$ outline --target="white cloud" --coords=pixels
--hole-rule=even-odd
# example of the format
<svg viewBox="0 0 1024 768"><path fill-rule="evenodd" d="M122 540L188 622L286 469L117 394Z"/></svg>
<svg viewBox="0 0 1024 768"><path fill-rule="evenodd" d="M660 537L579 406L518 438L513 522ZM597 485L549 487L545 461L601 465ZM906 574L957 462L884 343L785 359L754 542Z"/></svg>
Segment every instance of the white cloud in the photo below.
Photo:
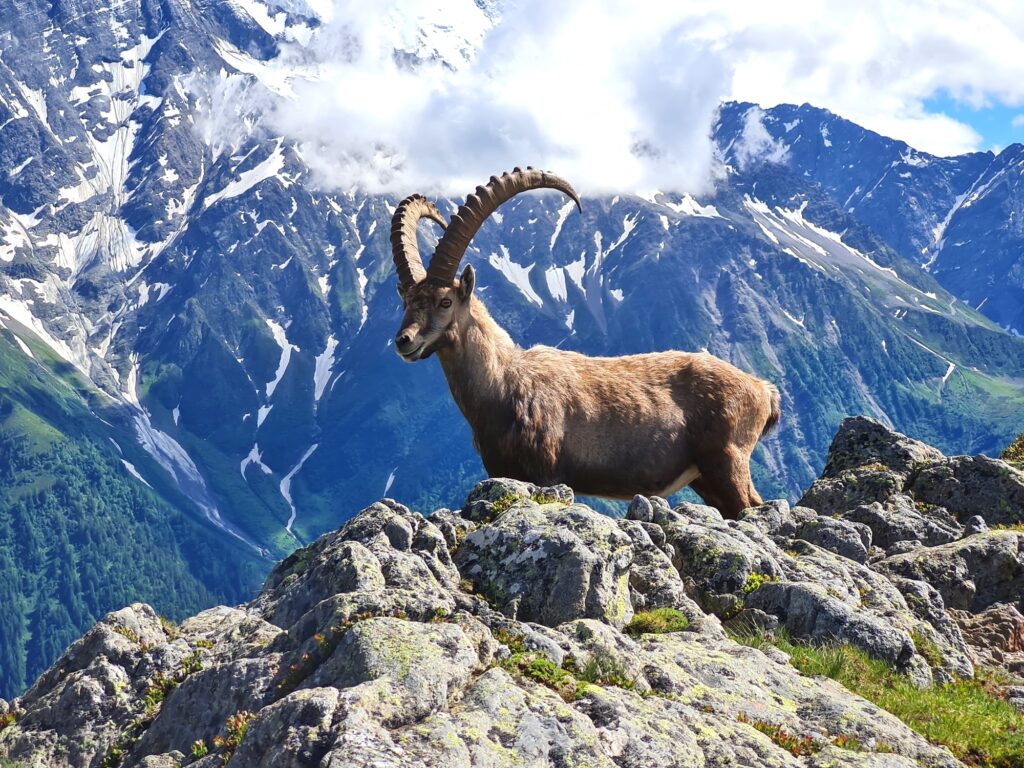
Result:
<svg viewBox="0 0 1024 768"><path fill-rule="evenodd" d="M734 69L730 96L768 106L783 102L807 102L822 106L881 133L899 138L922 150L940 154L953 154L978 149L982 139L974 129L945 115L928 113L923 102L941 89L975 108L997 103L1024 104L1024 5L1005 2L949 0L945 2L870 0L854 5L820 1L809 3L762 4L743 1L719 4L698 19L694 35L714 44Z"/></svg>
<svg viewBox="0 0 1024 768"><path fill-rule="evenodd" d="M628 2L605 2L597 10L582 0L552 4L542 0L524 0L508 8L495 26L473 0L450 0L442 7L428 0L399 0L371 4L338 1L334 3L333 18L301 52L292 46L282 59L281 66L312 57L317 63L317 81L291 83L297 99L277 102L269 121L274 128L303 141L303 154L328 182L371 189L425 187L460 193L510 166L530 164L554 170L588 192L628 188L701 188L707 183L711 162L710 127L716 107L728 89L728 70L720 56L688 38L669 18L641 20Z"/></svg>
<svg viewBox="0 0 1024 768"><path fill-rule="evenodd" d="M1024 114L1018 114L1012 118L1011 122L1012 128L1019 128L1024 127Z"/></svg>
<svg viewBox="0 0 1024 768"><path fill-rule="evenodd" d="M758 107L754 107L745 113L743 129L735 149L737 161L741 169L753 163L760 161L779 163L783 162L788 154L788 149L782 142L772 138L763 123L764 112Z"/></svg>
<svg viewBox="0 0 1024 768"><path fill-rule="evenodd" d="M474 0L306 0L324 23L310 37L295 35L272 63L251 69L275 91L260 92L270 128L302 141L303 154L325 186L463 193L490 175L520 163L556 170L586 192L653 188L701 191L714 171L708 134L721 98L749 99L766 107L783 102L810 102L926 151L949 155L979 148L981 137L969 126L946 115L928 113L924 101L941 89L973 106L1024 104L1024 6L996 0L946 2L867 0L855 6L834 1L773 4L743 0L687 0L672 4L654 0L508 0L491 16ZM778 155L754 120L745 135L749 157ZM215 128L230 133L239 124L233 120Z"/></svg>

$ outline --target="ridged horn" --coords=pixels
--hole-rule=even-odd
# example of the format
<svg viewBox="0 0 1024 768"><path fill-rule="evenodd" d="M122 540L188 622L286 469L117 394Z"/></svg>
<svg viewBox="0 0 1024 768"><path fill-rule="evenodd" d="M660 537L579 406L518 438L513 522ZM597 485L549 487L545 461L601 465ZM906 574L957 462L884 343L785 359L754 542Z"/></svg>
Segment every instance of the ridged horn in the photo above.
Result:
<svg viewBox="0 0 1024 768"><path fill-rule="evenodd" d="M460 262L472 239L489 216L501 205L519 193L534 189L547 188L559 190L570 197L582 212L580 198L570 184L556 175L528 167L525 171L517 167L511 173L507 172L500 177L492 176L486 185L477 187L453 216L430 261L427 271L427 279L430 283L443 287L451 286L455 279Z"/></svg>
<svg viewBox="0 0 1024 768"><path fill-rule="evenodd" d="M417 237L418 224L421 218L430 218L445 229L447 224L443 216L433 203L418 194L413 194L404 199L397 207L392 219L391 238L393 259L401 286L408 287L423 280L426 275L419 252Z"/></svg>

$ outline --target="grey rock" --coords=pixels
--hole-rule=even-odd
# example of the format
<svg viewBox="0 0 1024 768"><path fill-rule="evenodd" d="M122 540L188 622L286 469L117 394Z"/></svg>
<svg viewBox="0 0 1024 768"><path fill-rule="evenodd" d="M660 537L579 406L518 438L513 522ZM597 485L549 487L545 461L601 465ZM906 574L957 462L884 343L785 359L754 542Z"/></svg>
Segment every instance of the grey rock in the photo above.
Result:
<svg viewBox="0 0 1024 768"><path fill-rule="evenodd" d="M823 515L840 515L858 506L883 502L903 490L905 478L901 474L880 465L868 464L860 468L844 471L835 476L825 476L815 481L799 501L799 505L811 508Z"/></svg>
<svg viewBox="0 0 1024 768"><path fill-rule="evenodd" d="M668 503L653 497L654 502L662 501L660 505L655 503L655 522L662 526L672 522L701 522L710 524L722 522L724 519L719 511L713 507L705 505L684 502L669 510Z"/></svg>
<svg viewBox="0 0 1024 768"><path fill-rule="evenodd" d="M663 699L652 697L638 701L632 695L612 687L600 688L592 685L587 695L577 706L597 728L603 750L616 766L627 768L676 768L705 766L707 762L699 737L692 728L676 729L671 724L682 717L691 718L688 708Z"/></svg>
<svg viewBox="0 0 1024 768"><path fill-rule="evenodd" d="M296 691L263 708L248 725L244 738L231 763L258 768L293 768L317 766L336 738L333 728L340 698L337 688L327 687Z"/></svg>
<svg viewBox="0 0 1024 768"><path fill-rule="evenodd" d="M828 593L825 587L816 584L783 582L766 584L749 595L746 605L775 616L794 637L819 642L847 642L864 649L871 655L899 666L908 664L916 652L913 642L907 633L874 617L852 611L848 605Z"/></svg>
<svg viewBox="0 0 1024 768"><path fill-rule="evenodd" d="M149 755L144 757L135 764L140 768L180 768L186 761L185 755L177 751L172 752L159 755Z"/></svg>
<svg viewBox="0 0 1024 768"><path fill-rule="evenodd" d="M160 715L146 731L133 751L131 756L139 758L147 754L168 752L172 750L189 753L194 742L200 740L211 742L214 736L223 735L227 718L241 711L256 711L272 702L280 670L280 658L276 653L264 657L240 659L205 668L192 674L168 694L160 710Z"/></svg>
<svg viewBox="0 0 1024 768"><path fill-rule="evenodd" d="M88 765L103 755L142 708L149 679L157 673L171 674L189 649L182 643L173 647L165 646L168 639L156 613L148 605L136 604L108 615L71 646L16 703L21 714L15 724L4 730L0 739L0 757L41 765ZM166 652L153 653L162 647Z"/></svg>
<svg viewBox="0 0 1024 768"><path fill-rule="evenodd" d="M685 614L696 631L707 616L687 594L683 582L663 548L667 546L663 529L658 525L640 523L632 519L618 520L619 527L630 537L634 555L629 571L629 581L631 601L634 611L649 610L659 608L673 608ZM662 541L661 548L654 541L654 536Z"/></svg>
<svg viewBox="0 0 1024 768"><path fill-rule="evenodd" d="M219 606L202 612L182 623L179 629L180 635L192 646L206 646L212 656L220 660L232 660L263 655L270 649L284 648L287 634L279 628L265 621L256 613L234 608Z"/></svg>
<svg viewBox="0 0 1024 768"><path fill-rule="evenodd" d="M654 508L652 502L647 497L640 495L636 495L630 503L627 509L626 518L631 520L648 523L654 523Z"/></svg>
<svg viewBox="0 0 1024 768"><path fill-rule="evenodd" d="M949 611L953 618L959 625L972 655L978 664L1010 670L1024 668L1024 616L1016 606L1008 603L998 603L976 614L963 611Z"/></svg>
<svg viewBox="0 0 1024 768"><path fill-rule="evenodd" d="M739 520L756 526L766 534L775 537L793 537L805 521L818 517L816 513L811 509L799 507L791 509L786 500L773 500L756 507L749 508L740 513Z"/></svg>
<svg viewBox="0 0 1024 768"><path fill-rule="evenodd" d="M633 613L629 593L629 569L633 559L633 548L629 537L611 520L581 505L531 503L509 509L490 525L470 533L458 551L456 561L462 574L472 582L476 591L505 613L518 619L553 626L578 618L601 618L620 627L628 622Z"/></svg>
<svg viewBox="0 0 1024 768"><path fill-rule="evenodd" d="M1024 686L1016 686L1005 689L1007 694L1007 701L1019 711L1024 713Z"/></svg>
<svg viewBox="0 0 1024 768"><path fill-rule="evenodd" d="M872 530L866 524L820 516L803 522L795 532L795 536L839 555L861 563L866 562L872 539Z"/></svg>
<svg viewBox="0 0 1024 768"><path fill-rule="evenodd" d="M931 462L917 473L909 487L917 500L931 505L947 507L961 521L977 514L990 525L1009 525L1024 522L1024 473L1003 461L982 456L958 456Z"/></svg>
<svg viewBox="0 0 1024 768"><path fill-rule="evenodd" d="M743 635L750 633L760 633L771 635L779 628L780 623L777 617L757 608L746 607L736 615L722 623L729 631Z"/></svg>
<svg viewBox="0 0 1024 768"><path fill-rule="evenodd" d="M912 498L904 494L894 494L884 501L858 506L842 513L842 519L866 525L872 530L872 543L892 553L897 545L907 548L922 546L933 546L957 540L963 535L962 528L944 508L928 508L917 505Z"/></svg>
<svg viewBox="0 0 1024 768"><path fill-rule="evenodd" d="M902 594L909 609L925 624L917 626L916 631L933 645L939 648L942 656L941 663L936 665L951 677L972 678L974 673L970 650L959 625L946 609L941 595L935 588L923 581L919 581L892 576L891 580Z"/></svg>
<svg viewBox="0 0 1024 768"><path fill-rule="evenodd" d="M919 761L928 766L960 766L949 753L924 741L893 716L858 698L834 681L802 677L791 665L775 663L759 651L726 641L715 642L682 633L668 635L644 637L640 645L647 660L645 675L657 696L673 697L662 710L676 721L687 722L686 729L695 733L707 765L795 766L803 764L748 724L736 722L741 714L751 722L768 722L796 735L804 735L824 745L841 734L858 739L868 754L879 749ZM674 708L682 705L689 711L683 716Z"/></svg>
<svg viewBox="0 0 1024 768"><path fill-rule="evenodd" d="M911 552L892 556L874 564L874 568L883 573L927 582L937 589L948 608L978 612L998 602L1016 601L1024 591L1024 532L994 530L940 546L916 549Z"/></svg>
<svg viewBox="0 0 1024 768"><path fill-rule="evenodd" d="M426 624L390 618L371 618L357 623L346 632L330 657L303 683L304 687L320 688L329 686L338 689L354 687L361 683L386 677L394 691L394 711L384 725L395 727L420 719L440 709L455 692L464 688L472 675L484 667L490 658L482 660L479 650L458 625L446 623Z"/></svg>
<svg viewBox="0 0 1024 768"><path fill-rule="evenodd" d="M492 669L480 676L467 690L464 697L448 711L431 715L416 728L400 733L399 742L407 761L401 765L449 766L453 768L473 768L490 765L589 765L598 768L612 768L615 764L605 753L598 730L591 720L543 686L513 680L503 669Z"/></svg>
<svg viewBox="0 0 1024 768"><path fill-rule="evenodd" d="M884 551L883 557L911 552L922 546L920 542L916 540L905 540L897 542Z"/></svg>
<svg viewBox="0 0 1024 768"><path fill-rule="evenodd" d="M537 765L646 766L959 765L948 754L833 681L802 677L779 649L753 650L730 641L716 615L705 615L695 600L731 615L733 629L786 627L795 638L848 641L899 667L919 684L951 679L967 652L936 588L891 572L882 573L795 536L818 519L814 512L772 501L731 522L701 504L671 507L659 497L634 500L629 519L617 521L565 500L539 502L532 491L479 525L445 509L428 519L386 499L275 568L260 595L245 607L209 609L170 630L144 605L110 615L91 630L17 703L19 718L0 735L0 757L42 766L96 768L117 747L128 751L121 765L165 768L188 759L193 741L203 740L212 751L189 765L215 768L224 762L214 743L234 714L250 713L245 737L228 765L351 768ZM620 630L633 611L673 606L691 618L687 631L631 637ZM798 759L753 726L760 721L812 740L821 750ZM515 485L490 482L471 503L492 504ZM866 529L851 522L827 520L829 530L855 535L865 551ZM912 631L945 657L931 667L915 648ZM841 754L830 746L839 735L859 740L864 752ZM158 681L164 698L146 698Z"/></svg>
<svg viewBox="0 0 1024 768"><path fill-rule="evenodd" d="M476 524L465 518L460 514L447 509L439 509L430 514L429 521L440 530L450 551L456 550L466 536L476 528Z"/></svg>
<svg viewBox="0 0 1024 768"><path fill-rule="evenodd" d="M739 609L744 590L752 578L777 579L784 574L779 560L783 553L753 524L729 524L719 518L708 524L700 522L676 522L665 525L666 535L675 552L673 563L701 607L726 619Z"/></svg>
<svg viewBox="0 0 1024 768"><path fill-rule="evenodd" d="M557 502L568 505L574 502L573 490L564 485L544 487L521 481L504 478L491 478L480 483L471 491L462 510L462 516L468 520L478 523L489 522L498 515L516 506Z"/></svg>
<svg viewBox="0 0 1024 768"><path fill-rule="evenodd" d="M294 553L274 569L252 606L270 622L284 628L293 627L324 601L335 600L340 594L375 595L386 601L394 589L415 595L420 605L445 605L450 612L452 606L451 591L457 589L461 578L453 563L445 536L440 529L426 518L393 501L384 499L363 510L338 531L323 536L313 544ZM316 627L313 631L324 631L330 625Z"/></svg>
<svg viewBox="0 0 1024 768"><path fill-rule="evenodd" d="M806 765L810 768L917 768L920 764L917 760L901 755L857 752L832 746L828 746L822 750L810 756Z"/></svg>
<svg viewBox="0 0 1024 768"><path fill-rule="evenodd" d="M590 619L582 619L558 627L558 631L567 641L570 654L577 669L583 670L589 667L594 675L603 678L612 676L628 681L632 688L642 694L649 693L650 687L646 680L637 642L606 624Z"/></svg>
<svg viewBox="0 0 1024 768"><path fill-rule="evenodd" d="M963 536L969 536L985 532L990 529L982 516L978 515L974 515L964 521L964 525Z"/></svg>
<svg viewBox="0 0 1024 768"><path fill-rule="evenodd" d="M862 468L866 465L878 464L900 475L907 476L923 463L944 458L940 451L932 447L894 431L877 421L863 416L854 416L843 420L830 446L823 477L837 477L845 472Z"/></svg>

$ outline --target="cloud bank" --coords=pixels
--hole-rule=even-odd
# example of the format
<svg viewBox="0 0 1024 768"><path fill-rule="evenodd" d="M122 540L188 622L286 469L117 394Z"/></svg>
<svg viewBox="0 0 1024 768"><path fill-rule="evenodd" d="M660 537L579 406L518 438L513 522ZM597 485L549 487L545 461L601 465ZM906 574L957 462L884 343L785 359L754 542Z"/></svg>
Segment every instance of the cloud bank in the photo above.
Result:
<svg viewBox="0 0 1024 768"><path fill-rule="evenodd" d="M378 4L334 2L332 18L308 44L283 53L282 61L314 58L317 64L317 80L294 83L295 99L279 101L268 117L272 128L302 141L304 156L328 180L372 190L415 187L462 194L501 170L529 164L557 171L589 194L620 189L702 188L710 174L712 150L708 134L715 110L728 89L729 71L721 57L687 38L685 31L662 13L663 23L636 23L633 3L603 2L596 14L591 2L526 0L505 6L496 21L471 0L450 0L442 5L424 0L397 0Z"/></svg>
<svg viewBox="0 0 1024 768"><path fill-rule="evenodd" d="M781 102L810 102L934 154L953 154L977 149L981 138L969 125L926 109L926 99L940 91L974 107L1024 105L1024 7L1010 2L894 2L866 0L855 7L833 1L785 3L625 0L477 0L382 0L372 3L349 0L308 0L304 11L320 17L322 26L283 45L279 56L252 73L269 86L258 98L247 92L247 104L258 101L266 127L297 140L322 186L382 191L462 194L493 174L517 164L531 164L559 172L586 193L654 189L698 192L707 189L716 167L709 136L719 102L742 98L768 107ZM764 147L782 156L785 147Z"/></svg>

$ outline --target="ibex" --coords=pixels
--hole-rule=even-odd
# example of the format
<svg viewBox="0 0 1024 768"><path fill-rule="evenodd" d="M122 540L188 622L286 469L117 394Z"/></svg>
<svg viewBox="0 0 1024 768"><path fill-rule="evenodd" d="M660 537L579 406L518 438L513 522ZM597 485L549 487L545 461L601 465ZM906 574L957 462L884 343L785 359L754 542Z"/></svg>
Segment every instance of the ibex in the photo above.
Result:
<svg viewBox="0 0 1024 768"><path fill-rule="evenodd" d="M478 187L447 223L437 207L418 194L401 201L392 218L391 244L405 312L394 346L404 361L413 362L437 353L454 399L472 429L475 446L488 473L544 485L565 483L581 494L628 499L638 494L667 496L688 485L724 515L733 519L745 508L762 503L750 477L749 460L759 438L776 424L781 413L778 389L709 354L672 351L616 357L593 357L543 346L521 349L492 318L482 302L474 296L475 272L468 264L456 280L459 263L480 226L498 207L522 191L543 188L557 189L570 197L582 211L578 195L565 180L543 171L517 168ZM417 229L420 218L430 218L445 230L425 271L419 254Z"/></svg>

